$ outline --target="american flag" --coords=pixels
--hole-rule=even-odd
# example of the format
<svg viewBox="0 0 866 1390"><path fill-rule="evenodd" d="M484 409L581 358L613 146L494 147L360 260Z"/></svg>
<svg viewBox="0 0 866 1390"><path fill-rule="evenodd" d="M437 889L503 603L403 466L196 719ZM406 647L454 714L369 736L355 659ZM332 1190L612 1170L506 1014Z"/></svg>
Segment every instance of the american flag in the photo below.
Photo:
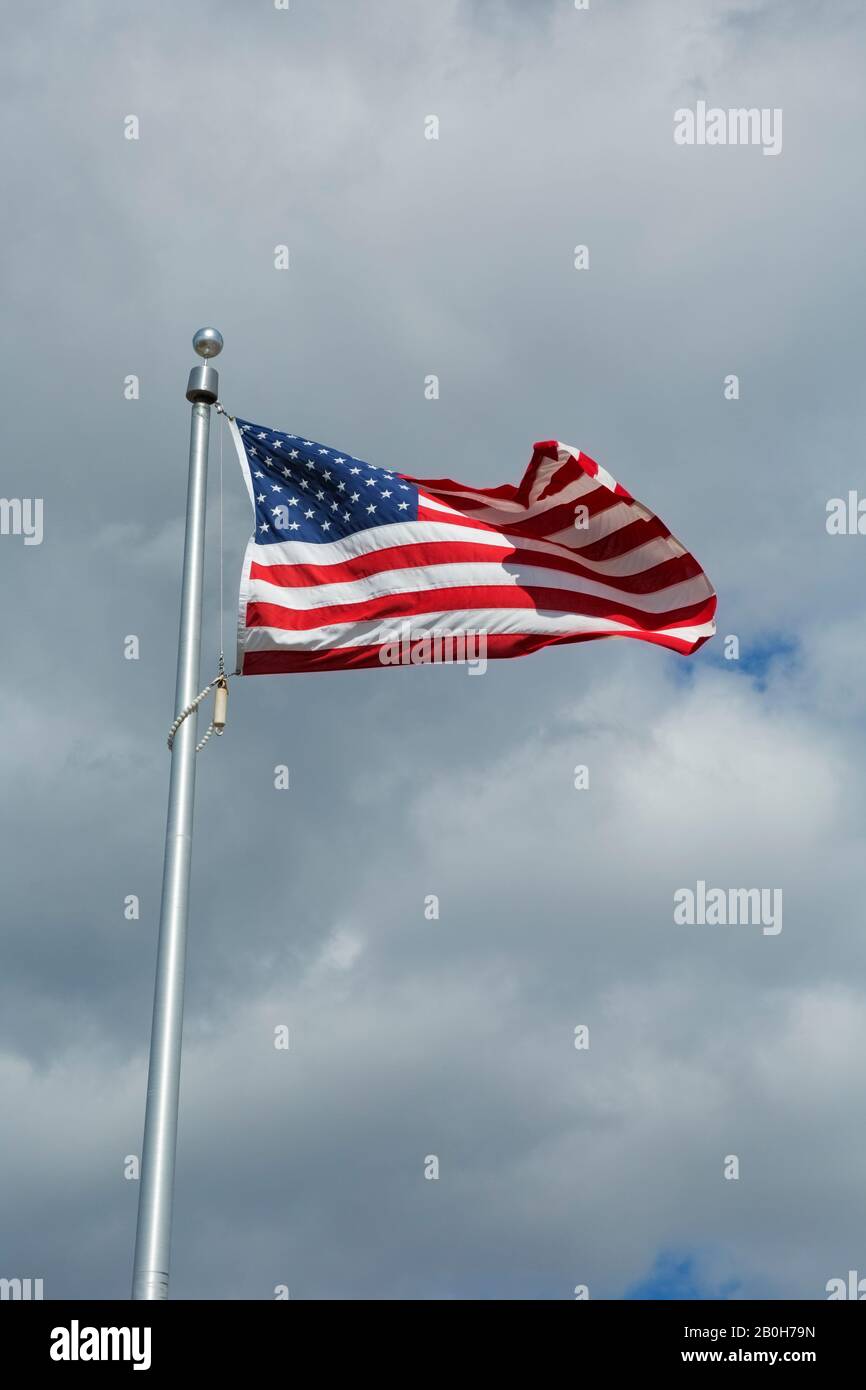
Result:
<svg viewBox="0 0 866 1390"><path fill-rule="evenodd" d="M527 654L549 644L612 637L636 637L688 655L715 633L716 594L699 564L662 523L585 453L556 441L537 443L522 482L489 488L396 473L308 439L237 419L229 422L255 513L255 531L246 549L239 602L238 669L243 675L378 666L403 632L415 643L436 632L484 634L487 656L502 658Z"/></svg>

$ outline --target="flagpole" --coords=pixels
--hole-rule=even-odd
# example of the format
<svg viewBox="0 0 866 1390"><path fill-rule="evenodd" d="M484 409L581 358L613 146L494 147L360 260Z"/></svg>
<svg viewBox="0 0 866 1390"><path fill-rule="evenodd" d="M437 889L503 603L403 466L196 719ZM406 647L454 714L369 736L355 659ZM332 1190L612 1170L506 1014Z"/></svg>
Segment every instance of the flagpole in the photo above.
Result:
<svg viewBox="0 0 866 1390"><path fill-rule="evenodd" d="M195 710L179 725L172 747L164 865L132 1293L133 1300L164 1300L168 1294L171 1227L179 1097L187 923L194 806L197 716ZM200 329L193 338L194 349L205 361L191 370L186 395L192 406L186 522L175 703L175 718L193 701L199 689L201 624L208 445L211 407L218 399L218 372L207 360L222 351L223 340L217 329Z"/></svg>

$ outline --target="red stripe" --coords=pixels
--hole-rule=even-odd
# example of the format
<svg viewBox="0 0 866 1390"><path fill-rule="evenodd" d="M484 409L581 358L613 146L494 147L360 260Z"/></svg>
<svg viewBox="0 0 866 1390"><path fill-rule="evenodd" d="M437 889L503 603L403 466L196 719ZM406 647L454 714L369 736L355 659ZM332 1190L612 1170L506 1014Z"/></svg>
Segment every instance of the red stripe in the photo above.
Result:
<svg viewBox="0 0 866 1390"><path fill-rule="evenodd" d="M568 546L567 550L591 560L603 560L618 558L652 539L669 537L670 531L659 518L653 516L648 520L639 517L605 536L583 545ZM502 522L496 525L454 512L447 514L419 504L418 519L483 530L507 537L513 535L519 539L521 535L520 522ZM547 519L552 513L544 513L545 523L538 536L524 533L528 539L547 539L548 532ZM574 515L572 511L558 529L564 530L573 525ZM615 499L608 493L612 500L610 505L615 505ZM552 527L549 534L556 534ZM561 541L552 543L563 545Z"/></svg>
<svg viewBox="0 0 866 1390"><path fill-rule="evenodd" d="M549 554L508 545L497 546L449 541L414 543L371 552L327 565L314 565L306 563L264 565L254 560L250 567L250 578L286 588L355 581L398 569L454 563L510 563L517 567L526 565L568 573L626 593L652 593L699 575L702 569L691 554L676 555L632 575L608 576L565 554Z"/></svg>
<svg viewBox="0 0 866 1390"><path fill-rule="evenodd" d="M562 490L574 482L586 476L586 471L578 460L572 455L553 472L546 486L538 495L538 500L542 501Z"/></svg>
<svg viewBox="0 0 866 1390"><path fill-rule="evenodd" d="M526 502L539 467L547 459L558 459L558 445L556 441L543 441L534 445L533 454L519 485L507 484L491 487L484 487L464 484L449 478L424 479L409 475L400 475L417 487L435 493L440 491L457 494L469 493L487 498L492 502L500 500L521 501ZM597 470L597 465L593 465L593 470Z"/></svg>
<svg viewBox="0 0 866 1390"><path fill-rule="evenodd" d="M387 644L374 645L306 651L275 650L246 652L243 661L243 675L314 672L380 667L379 653ZM538 634L495 634L487 637L487 659L503 659L531 654L547 646L568 644L598 639L632 635L615 633L594 633L552 637ZM709 637L702 637L694 642L656 633L635 632L634 637L688 656L707 641Z"/></svg>
<svg viewBox="0 0 866 1390"><path fill-rule="evenodd" d="M510 534L541 538L572 526L578 507L585 508L588 517L594 517L620 504L625 500L606 487L600 485L590 491L530 516L510 511L500 511L495 520L488 519L486 524L494 529L507 530ZM422 495L419 506L419 519L435 519L437 514L432 508L424 508ZM556 488L548 485L535 501L540 501L562 490L556 474ZM438 498L449 506L458 507L458 499L446 497ZM478 518L471 517L474 525L484 525ZM465 504L460 498L459 508L465 508ZM575 478L569 478L567 482L573 482Z"/></svg>
<svg viewBox="0 0 866 1390"><path fill-rule="evenodd" d="M526 505L538 468L548 455L541 455L530 464L520 490L511 485L487 489L458 483L448 479L410 479L419 488L462 510L471 510L495 507L496 502L506 501ZM561 490L570 483L583 477L585 473L577 459L571 456L553 471L545 487L535 500L541 501ZM512 510L503 510L503 515L513 515Z"/></svg>
<svg viewBox="0 0 866 1390"><path fill-rule="evenodd" d="M670 531L658 517L652 517L649 521L640 518L591 543L576 549L576 553L588 560L601 561L619 558L654 539L667 539L670 535Z"/></svg>
<svg viewBox="0 0 866 1390"><path fill-rule="evenodd" d="M306 631L334 624L380 618L400 618L426 612L489 609L527 609L606 618L645 630L665 628L680 624L696 624L710 620L716 608L715 596L659 613L652 613L609 599L547 587L534 588L529 592L517 586L497 585L474 585L406 592L345 604L326 606L308 610L294 610L271 603L253 601L247 605L246 627L269 627L292 631Z"/></svg>
<svg viewBox="0 0 866 1390"><path fill-rule="evenodd" d="M580 533L574 525L578 508L586 508L583 514L590 520L621 504L621 500L608 489L600 487L579 497L549 508L541 513L518 520L509 520L500 524L500 529L505 530L511 535L535 539L543 539L569 529L579 537Z"/></svg>
<svg viewBox="0 0 866 1390"><path fill-rule="evenodd" d="M532 489L536 481L536 477L539 470L549 460L558 460L559 452L557 441L545 441L534 445L532 457L518 488L518 497L526 506L530 503Z"/></svg>
<svg viewBox="0 0 866 1390"><path fill-rule="evenodd" d="M448 479L420 479L405 475L406 480L434 494L447 494L441 499L464 510L475 510L498 500L517 501L529 506L533 487L539 469L549 460L559 460L559 449L556 441L543 441L535 444L532 458L518 488L508 485L496 488L471 487ZM599 469L597 462L581 450L578 457L571 452L551 474L545 486L535 500L540 501L552 496L580 477L597 478ZM597 491L617 500L634 503L634 496L621 484L614 479L613 489L602 483ZM483 502L467 493L482 495L488 501ZM604 510L604 505L598 505L597 510ZM598 494L594 492L587 496L594 497Z"/></svg>

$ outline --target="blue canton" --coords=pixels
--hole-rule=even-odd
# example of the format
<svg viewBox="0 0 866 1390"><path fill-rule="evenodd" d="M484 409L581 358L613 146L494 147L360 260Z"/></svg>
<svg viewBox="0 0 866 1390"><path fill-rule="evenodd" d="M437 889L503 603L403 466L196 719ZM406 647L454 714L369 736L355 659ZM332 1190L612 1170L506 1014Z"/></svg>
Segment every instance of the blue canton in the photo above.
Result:
<svg viewBox="0 0 866 1390"><path fill-rule="evenodd" d="M393 473L306 438L284 434L236 419L250 473L256 516L256 544L282 543L286 541L331 542L375 526L418 519L419 494L416 488Z"/></svg>

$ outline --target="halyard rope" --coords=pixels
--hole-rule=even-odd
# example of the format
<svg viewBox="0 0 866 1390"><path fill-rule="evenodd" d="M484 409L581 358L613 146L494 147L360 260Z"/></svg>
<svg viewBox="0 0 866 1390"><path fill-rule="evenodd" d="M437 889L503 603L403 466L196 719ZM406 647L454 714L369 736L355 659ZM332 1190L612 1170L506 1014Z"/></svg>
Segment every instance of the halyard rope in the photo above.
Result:
<svg viewBox="0 0 866 1390"><path fill-rule="evenodd" d="M219 414L223 413L221 405L217 417L218 421L219 441L219 590L219 661L220 671L223 671L224 643L223 633L224 629L224 558L223 535L223 438L224 432L220 425Z"/></svg>

